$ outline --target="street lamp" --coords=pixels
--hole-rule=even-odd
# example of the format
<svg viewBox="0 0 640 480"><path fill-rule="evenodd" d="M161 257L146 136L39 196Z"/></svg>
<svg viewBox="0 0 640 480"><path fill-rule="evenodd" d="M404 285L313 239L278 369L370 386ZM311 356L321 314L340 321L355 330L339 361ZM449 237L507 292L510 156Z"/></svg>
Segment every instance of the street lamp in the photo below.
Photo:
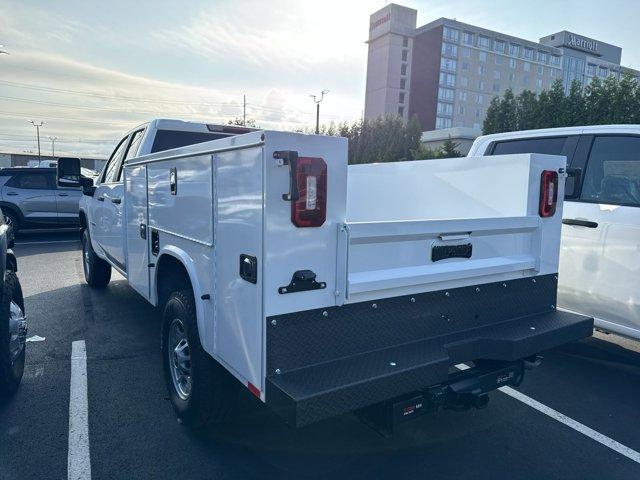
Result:
<svg viewBox="0 0 640 480"><path fill-rule="evenodd" d="M321 95L319 101L316 96L317 95L310 95L316 105L316 128L315 133L319 135L319 120L320 104L322 101L324 97L330 91L326 90L321 91Z"/></svg>
<svg viewBox="0 0 640 480"><path fill-rule="evenodd" d="M32 120L29 120L29 123L36 127L37 135L37 136L38 156L40 161L41 152L40 149L40 140L39 129L46 123L42 121L38 123Z"/></svg>
<svg viewBox="0 0 640 480"><path fill-rule="evenodd" d="M51 140L52 146L52 158L56 159L55 158L55 141L59 138L55 136L49 136L47 137Z"/></svg>

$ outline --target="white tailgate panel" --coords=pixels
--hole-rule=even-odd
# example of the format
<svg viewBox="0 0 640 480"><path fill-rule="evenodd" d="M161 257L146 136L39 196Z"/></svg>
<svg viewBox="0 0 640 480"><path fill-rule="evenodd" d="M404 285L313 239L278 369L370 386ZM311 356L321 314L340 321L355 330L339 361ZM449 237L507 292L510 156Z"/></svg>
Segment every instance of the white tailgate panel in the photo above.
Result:
<svg viewBox="0 0 640 480"><path fill-rule="evenodd" d="M126 198L125 207L127 254L126 264L129 284L147 299L150 299L148 258L149 232L147 227L147 239L142 239L140 225L147 225L147 172L146 165L126 167L124 171L125 194Z"/></svg>
<svg viewBox="0 0 640 480"><path fill-rule="evenodd" d="M263 280L262 230L263 226L263 147L254 147L246 149L214 154L214 179L217 201L215 205L215 256L213 270L215 277L215 351L222 360L255 386L264 391L262 366L263 346L262 284ZM253 284L239 276L240 254L255 256L258 262L257 283Z"/></svg>

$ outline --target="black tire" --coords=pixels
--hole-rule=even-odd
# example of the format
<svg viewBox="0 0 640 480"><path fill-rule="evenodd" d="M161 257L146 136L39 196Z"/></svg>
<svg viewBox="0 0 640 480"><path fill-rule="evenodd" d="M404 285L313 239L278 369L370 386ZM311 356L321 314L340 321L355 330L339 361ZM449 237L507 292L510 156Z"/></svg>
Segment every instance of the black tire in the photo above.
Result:
<svg viewBox="0 0 640 480"><path fill-rule="evenodd" d="M5 222L10 229L8 237L9 239L11 235L15 236L18 232L20 228L19 220L16 214L8 209L3 212L5 219L4 217Z"/></svg>
<svg viewBox="0 0 640 480"><path fill-rule="evenodd" d="M7 271L5 275L4 285L0 307L0 399L6 399L14 394L18 387L23 375L25 363L25 355L26 347L23 343L21 352L13 359L10 350L10 335L11 335L9 323L10 315L10 306L12 301L16 303L24 312L24 301L20 283L16 274L11 271Z"/></svg>
<svg viewBox="0 0 640 480"><path fill-rule="evenodd" d="M162 352L165 377L170 399L177 416L182 423L195 429L221 422L229 413L236 402L240 383L202 348L198 332L193 293L188 290L180 290L170 294L164 308L162 335ZM172 342L172 327L177 320L181 323L187 343L190 358L189 365L191 383L189 393L186 397L179 392L173 377L171 363L175 357L175 349Z"/></svg>
<svg viewBox="0 0 640 480"><path fill-rule="evenodd" d="M98 257L92 247L88 229L84 229L82 236L82 245L83 249L82 253L83 257L83 267L85 279L88 285L93 288L103 288L107 286L111 277L111 266L105 261Z"/></svg>

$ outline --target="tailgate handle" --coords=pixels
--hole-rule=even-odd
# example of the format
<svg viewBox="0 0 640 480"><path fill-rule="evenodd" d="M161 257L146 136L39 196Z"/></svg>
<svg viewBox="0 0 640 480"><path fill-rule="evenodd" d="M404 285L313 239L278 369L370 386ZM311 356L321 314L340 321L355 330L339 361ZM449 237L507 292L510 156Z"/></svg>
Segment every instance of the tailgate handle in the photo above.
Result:
<svg viewBox="0 0 640 480"><path fill-rule="evenodd" d="M471 258L472 254L472 243L457 245L440 245L432 247L431 258L432 262L436 262L440 260L451 258Z"/></svg>
<svg viewBox="0 0 640 480"><path fill-rule="evenodd" d="M566 225L580 226L590 228L597 228L599 223L595 222L586 220L574 219L564 219L563 218L562 223Z"/></svg>

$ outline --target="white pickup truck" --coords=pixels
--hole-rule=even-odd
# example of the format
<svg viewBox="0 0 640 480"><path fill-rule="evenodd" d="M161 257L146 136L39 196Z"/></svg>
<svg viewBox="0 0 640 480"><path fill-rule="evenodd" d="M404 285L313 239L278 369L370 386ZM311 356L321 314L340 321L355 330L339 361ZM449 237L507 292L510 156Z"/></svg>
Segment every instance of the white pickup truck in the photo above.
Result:
<svg viewBox="0 0 640 480"><path fill-rule="evenodd" d="M130 132L119 144L95 185L80 179L77 161L65 160L58 164L58 183L69 186L82 182L85 194L80 204L85 275L90 287L106 287L113 267L149 302L162 308L162 350L166 381L174 408L184 423L196 426L220 420L234 403L241 385L296 427L354 410L385 427L436 408L482 407L488 402L488 392L502 385L519 385L526 369L539 364L539 352L592 335L593 319L556 309L557 273L565 173L565 157L534 154L347 166L347 140L343 138L247 129L157 119ZM462 362L471 369L453 368Z"/></svg>

